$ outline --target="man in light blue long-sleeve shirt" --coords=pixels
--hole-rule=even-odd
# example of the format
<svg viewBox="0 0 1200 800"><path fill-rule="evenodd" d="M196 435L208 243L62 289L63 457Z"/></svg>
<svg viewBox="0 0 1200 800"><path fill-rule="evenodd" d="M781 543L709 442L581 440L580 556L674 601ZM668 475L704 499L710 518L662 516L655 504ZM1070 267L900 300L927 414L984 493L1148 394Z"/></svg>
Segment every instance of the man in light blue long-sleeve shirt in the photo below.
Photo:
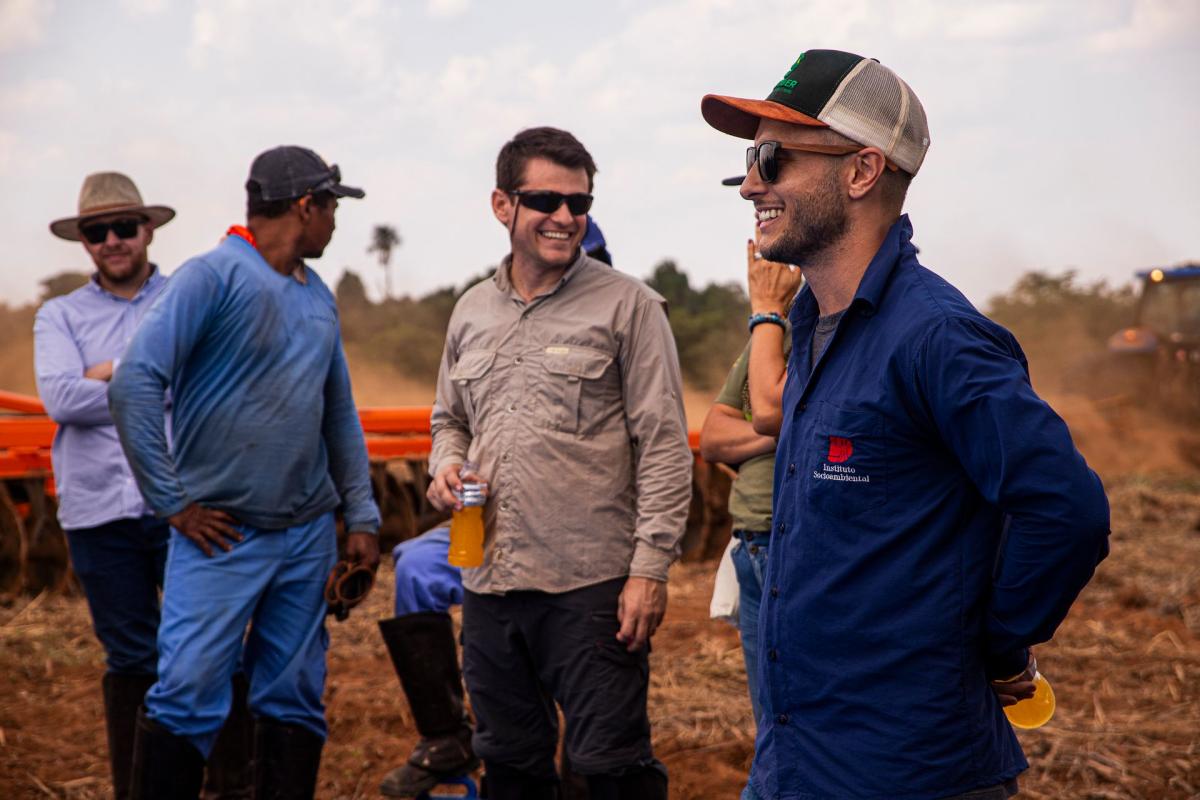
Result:
<svg viewBox="0 0 1200 800"><path fill-rule="evenodd" d="M145 504L121 449L107 402L108 381L139 323L167 282L147 256L154 229L172 220L175 212L167 206L145 206L133 181L121 173L103 172L90 175L82 183L78 215L53 221L49 229L60 239L81 243L97 269L85 285L67 295L48 300L38 311L34 323L35 367L39 396L57 426L52 452L60 524L66 533L72 563L87 598L95 632L105 652L106 668L102 683L111 773L115 798L128 798L135 717L145 692L155 680L156 634L168 532L166 524L154 518Z"/></svg>
<svg viewBox="0 0 1200 800"><path fill-rule="evenodd" d="M67 295L51 299L40 308L35 319L35 368L39 393L49 415L58 425L52 450L60 523L66 532L73 567L85 591L97 636L105 651L106 669L102 682L107 737L114 796L120 800L128 799L136 713L155 677L159 597L167 551L168 525L154 517L143 499L121 448L107 402L108 381L141 320L168 282L147 257L154 230L172 220L175 212L167 206L145 204L134 182L121 173L101 172L87 176L81 189L77 215L51 222L51 232L63 240L81 243L97 270L85 285ZM242 797L249 788L248 756L234 745L249 734L247 713L234 713L211 760L207 788L215 797ZM239 682L236 708L244 709L244 683Z"/></svg>
<svg viewBox="0 0 1200 800"><path fill-rule="evenodd" d="M183 264L142 324L113 379L109 397L121 441L144 497L172 526L159 640L158 681L148 693L136 743L134 797L197 797L200 771L229 705L228 677L235 667L246 626L245 667L250 680L249 706L258 719L255 747L256 787L258 797L312 797L326 729L322 704L326 648L324 583L337 557L333 511L341 509L348 533L347 556L372 569L378 564L378 511L372 498L365 444L353 401L333 296L303 259L319 257L332 236L338 197L363 197L362 191L341 185L339 171L305 148L279 147L261 154L250 167L247 226L233 226L218 247ZM173 400L173 442L168 446L163 423L163 396L169 387Z"/></svg>

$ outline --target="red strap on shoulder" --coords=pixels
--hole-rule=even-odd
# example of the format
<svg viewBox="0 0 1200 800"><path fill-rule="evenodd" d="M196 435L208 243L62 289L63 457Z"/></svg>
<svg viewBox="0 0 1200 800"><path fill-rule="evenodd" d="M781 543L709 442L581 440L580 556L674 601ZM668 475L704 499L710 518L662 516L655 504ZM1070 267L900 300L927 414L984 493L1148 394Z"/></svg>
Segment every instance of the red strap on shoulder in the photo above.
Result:
<svg viewBox="0 0 1200 800"><path fill-rule="evenodd" d="M228 236L237 236L244 239L249 244L257 250L257 242L252 232L244 226L235 224L229 227L225 234Z"/></svg>

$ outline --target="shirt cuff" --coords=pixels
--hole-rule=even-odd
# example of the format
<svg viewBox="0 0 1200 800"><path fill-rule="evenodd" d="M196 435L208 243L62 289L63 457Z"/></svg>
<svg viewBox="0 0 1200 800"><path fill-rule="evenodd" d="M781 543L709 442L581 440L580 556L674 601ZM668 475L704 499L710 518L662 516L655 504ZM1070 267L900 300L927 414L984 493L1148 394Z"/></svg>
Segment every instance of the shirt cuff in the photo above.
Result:
<svg viewBox="0 0 1200 800"><path fill-rule="evenodd" d="M181 512L191 505L191 500L186 497L162 509L155 509L155 517L166 520L170 517Z"/></svg>
<svg viewBox="0 0 1200 800"><path fill-rule="evenodd" d="M630 564L629 575L635 577L642 577L667 582L669 567L675 559L674 553L657 549L638 541L635 547L634 553Z"/></svg>
<svg viewBox="0 0 1200 800"><path fill-rule="evenodd" d="M1010 679L1020 675L1028 665L1029 651L1026 647L1021 649L1002 655L993 655L987 659L985 666L986 676L989 681Z"/></svg>
<svg viewBox="0 0 1200 800"><path fill-rule="evenodd" d="M435 479L438 473L444 465L454 463L464 464L467 459L465 447L461 454L455 449L448 447L441 450L435 448L436 452L432 453L429 462L428 474Z"/></svg>

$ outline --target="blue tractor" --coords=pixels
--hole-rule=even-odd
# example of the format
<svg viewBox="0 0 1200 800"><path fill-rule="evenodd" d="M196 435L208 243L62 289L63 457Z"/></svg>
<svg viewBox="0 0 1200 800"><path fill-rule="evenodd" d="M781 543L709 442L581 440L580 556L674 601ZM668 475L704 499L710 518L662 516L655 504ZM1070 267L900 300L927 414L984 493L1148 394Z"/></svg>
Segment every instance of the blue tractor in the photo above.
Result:
<svg viewBox="0 0 1200 800"><path fill-rule="evenodd" d="M1188 413L1200 412L1200 264L1193 263L1171 268L1155 268L1137 273L1143 284L1134 324L1114 334L1108 341L1109 352L1125 377L1126 385L1140 396L1162 407Z"/></svg>

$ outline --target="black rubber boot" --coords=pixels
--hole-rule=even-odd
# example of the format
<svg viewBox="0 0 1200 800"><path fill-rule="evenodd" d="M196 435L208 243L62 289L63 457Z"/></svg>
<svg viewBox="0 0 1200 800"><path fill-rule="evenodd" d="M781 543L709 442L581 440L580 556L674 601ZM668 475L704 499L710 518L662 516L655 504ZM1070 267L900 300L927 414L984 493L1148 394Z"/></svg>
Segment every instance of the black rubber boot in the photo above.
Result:
<svg viewBox="0 0 1200 800"><path fill-rule="evenodd" d="M173 734L160 724L146 717L144 708L137 717L130 800L197 800L200 793L205 759L200 751L184 738Z"/></svg>
<svg viewBox="0 0 1200 800"><path fill-rule="evenodd" d="M230 712L215 742L207 763L203 795L204 800L254 800L254 791L253 751L254 747L254 719L247 706L248 682L243 672L237 672L232 679L233 699Z"/></svg>
<svg viewBox="0 0 1200 800"><path fill-rule="evenodd" d="M306 728L260 717L256 722L254 767L255 779L255 800L313 800L324 739Z"/></svg>
<svg viewBox="0 0 1200 800"><path fill-rule="evenodd" d="M449 614L436 612L421 612L379 621L380 630L409 703L420 738L405 764L389 772L380 786L380 792L389 797L414 797L436 785L440 779L466 774L478 767L479 763L471 748L472 729L464 708L464 695L452 623Z"/></svg>
<svg viewBox="0 0 1200 800"><path fill-rule="evenodd" d="M105 709L107 738L114 797L118 800L129 800L133 762L135 734L138 716L145 694L157 678L152 674L126 674L106 673L101 680Z"/></svg>
<svg viewBox="0 0 1200 800"><path fill-rule="evenodd" d="M668 800L668 780L665 766L656 761L650 765L629 768L617 773L587 776L590 800Z"/></svg>
<svg viewBox="0 0 1200 800"><path fill-rule="evenodd" d="M588 781L586 777L574 771L566 747L561 748L559 773L560 783L560 795L563 800L590 800L590 794L588 788Z"/></svg>
<svg viewBox="0 0 1200 800"><path fill-rule="evenodd" d="M561 796L560 785L557 779L539 778L498 763L488 762L485 766L486 773L483 778L482 797L488 800L560 800Z"/></svg>

